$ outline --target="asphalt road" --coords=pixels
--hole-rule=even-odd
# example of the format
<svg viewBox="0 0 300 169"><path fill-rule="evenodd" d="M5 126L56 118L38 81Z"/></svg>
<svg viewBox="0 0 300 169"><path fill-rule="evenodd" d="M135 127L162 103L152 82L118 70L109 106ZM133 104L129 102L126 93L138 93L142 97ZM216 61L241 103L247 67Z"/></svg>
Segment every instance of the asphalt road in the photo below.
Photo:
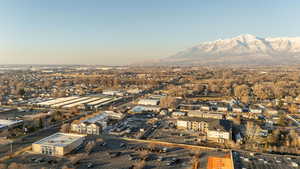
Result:
<svg viewBox="0 0 300 169"><path fill-rule="evenodd" d="M81 114L70 119L63 121L60 122L43 129L41 129L33 133L30 133L30 134L16 140L12 143L12 148L13 152L14 152L21 149L31 145L33 143L43 138L53 134L59 131L62 124L65 123L70 122L74 120L78 119L85 115L86 114ZM11 145L9 144L7 145L1 145L0 148L0 158L11 153Z"/></svg>

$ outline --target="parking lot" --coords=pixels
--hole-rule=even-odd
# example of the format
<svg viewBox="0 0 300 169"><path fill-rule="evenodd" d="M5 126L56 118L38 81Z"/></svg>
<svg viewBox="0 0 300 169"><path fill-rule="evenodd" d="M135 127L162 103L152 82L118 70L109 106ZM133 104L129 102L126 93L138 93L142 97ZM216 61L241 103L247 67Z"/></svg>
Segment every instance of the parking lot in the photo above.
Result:
<svg viewBox="0 0 300 169"><path fill-rule="evenodd" d="M287 169L296 169L300 168L300 157L296 158L296 157L283 156L266 154L254 153L244 152L240 152L234 151L233 154L234 164L236 169Z"/></svg>
<svg viewBox="0 0 300 169"><path fill-rule="evenodd" d="M173 143L184 144L195 145L213 147L217 147L221 148L222 147L218 144L213 142L208 142L207 143L206 138L203 134L203 136L199 135L199 133L191 131L179 129L177 129L175 125L176 123L176 119L163 117L165 118L160 118L160 124L155 130L147 139L152 140L158 140Z"/></svg>
<svg viewBox="0 0 300 169"><path fill-rule="evenodd" d="M193 162L192 160L196 153L200 158L199 160L200 168L206 168L208 156L224 156L226 153L218 151L198 151L176 147L167 147L159 145L155 145L130 141L126 141L118 139L99 139L102 141L97 140L95 146L91 149L90 153L86 153L86 150L84 146L69 154L63 157L56 157L37 154L33 154L29 152L18 156L5 162L8 165L14 162L25 165L29 169L52 168L61 168L66 165L71 166L77 169L84 169L88 168L97 169L101 168L108 169L127 169L142 165L147 169L174 169L172 168L181 169L191 168ZM74 158L80 156L80 160L74 162Z"/></svg>
<svg viewBox="0 0 300 169"><path fill-rule="evenodd" d="M157 118L155 117L156 115L152 113L141 113L137 114L133 114L129 115L124 119L120 121L114 126L109 130L109 134L115 135L116 136L120 136L134 138L143 138L147 136L153 132L154 130L153 126L155 126L155 122L157 122Z"/></svg>

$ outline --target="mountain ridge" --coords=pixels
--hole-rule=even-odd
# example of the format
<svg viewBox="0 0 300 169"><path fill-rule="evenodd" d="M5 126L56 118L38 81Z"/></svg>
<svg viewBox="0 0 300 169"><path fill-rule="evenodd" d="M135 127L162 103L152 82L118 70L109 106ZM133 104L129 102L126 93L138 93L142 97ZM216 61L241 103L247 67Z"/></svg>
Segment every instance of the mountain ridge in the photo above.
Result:
<svg viewBox="0 0 300 169"><path fill-rule="evenodd" d="M221 39L213 41L200 43L200 44L184 50L179 52L174 55L161 59L154 64L161 64L159 65L168 64L180 65L193 64L260 64L300 64L300 37L269 37L265 38L256 36L249 34L244 34L236 37L225 39Z"/></svg>

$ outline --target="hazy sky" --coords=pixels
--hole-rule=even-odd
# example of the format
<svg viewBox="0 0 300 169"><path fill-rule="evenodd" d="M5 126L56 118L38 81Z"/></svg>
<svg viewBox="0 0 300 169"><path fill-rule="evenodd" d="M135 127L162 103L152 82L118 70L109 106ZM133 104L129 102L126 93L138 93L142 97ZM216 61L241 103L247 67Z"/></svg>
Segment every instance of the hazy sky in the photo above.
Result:
<svg viewBox="0 0 300 169"><path fill-rule="evenodd" d="M125 64L146 59L165 57L176 53L181 50L195 45L201 42L236 36L242 34L252 34L263 37L288 36L300 36L300 0L294 0L0 0L0 64L81 64L108 64L112 65Z"/></svg>

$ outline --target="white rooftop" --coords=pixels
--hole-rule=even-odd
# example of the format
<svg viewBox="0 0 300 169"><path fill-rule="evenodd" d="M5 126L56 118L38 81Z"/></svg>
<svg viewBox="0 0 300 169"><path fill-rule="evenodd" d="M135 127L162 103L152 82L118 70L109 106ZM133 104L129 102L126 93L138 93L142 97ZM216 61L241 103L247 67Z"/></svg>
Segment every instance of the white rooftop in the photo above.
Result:
<svg viewBox="0 0 300 169"><path fill-rule="evenodd" d="M60 147L64 147L86 136L84 135L77 134L65 133L56 133L52 135L45 138L34 143L32 144L40 144L44 145Z"/></svg>
<svg viewBox="0 0 300 169"><path fill-rule="evenodd" d="M22 122L22 120L10 120L0 119L0 129L6 127L16 124Z"/></svg>
<svg viewBox="0 0 300 169"><path fill-rule="evenodd" d="M95 116L82 121L80 122L94 123L96 123L98 121L108 120L106 119L108 118L106 113L102 113L100 114L99 114Z"/></svg>

